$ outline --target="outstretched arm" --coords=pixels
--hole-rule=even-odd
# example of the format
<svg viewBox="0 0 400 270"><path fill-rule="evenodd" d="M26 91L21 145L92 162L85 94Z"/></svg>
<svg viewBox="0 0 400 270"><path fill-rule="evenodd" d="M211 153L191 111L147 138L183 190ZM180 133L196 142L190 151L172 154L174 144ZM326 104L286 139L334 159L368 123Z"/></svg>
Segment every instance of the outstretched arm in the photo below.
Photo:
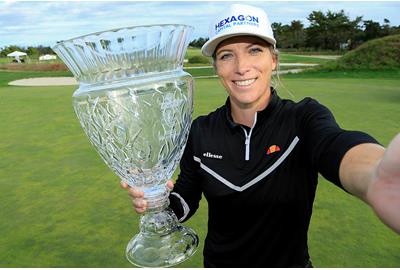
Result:
<svg viewBox="0 0 400 270"><path fill-rule="evenodd" d="M340 179L343 186L346 190L364 201L371 206L377 215L384 223L395 231L400 234L400 133L392 141L386 149L379 145L367 143L358 145L350 149L344 156L341 162L339 172Z"/></svg>

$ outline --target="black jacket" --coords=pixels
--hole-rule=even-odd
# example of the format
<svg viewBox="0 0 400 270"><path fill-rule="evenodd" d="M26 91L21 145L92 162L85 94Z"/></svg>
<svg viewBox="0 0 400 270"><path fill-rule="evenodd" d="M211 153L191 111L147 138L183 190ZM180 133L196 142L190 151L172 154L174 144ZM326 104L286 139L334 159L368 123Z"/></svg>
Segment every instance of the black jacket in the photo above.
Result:
<svg viewBox="0 0 400 270"><path fill-rule="evenodd" d="M224 106L206 116L201 116L193 122L188 140L180 165L180 174L170 197L171 207L180 219L184 221L191 217L198 207L202 193L208 202L208 230L204 250L204 266L223 267L303 267L309 259L307 243L307 233L311 216L319 172L327 179L342 188L339 178L339 164L347 150L360 143L378 142L365 133L341 130L328 109L311 98L306 98L297 103L280 99L273 88L271 99L265 110L257 113L254 128L244 127L233 122L230 112L229 98Z"/></svg>

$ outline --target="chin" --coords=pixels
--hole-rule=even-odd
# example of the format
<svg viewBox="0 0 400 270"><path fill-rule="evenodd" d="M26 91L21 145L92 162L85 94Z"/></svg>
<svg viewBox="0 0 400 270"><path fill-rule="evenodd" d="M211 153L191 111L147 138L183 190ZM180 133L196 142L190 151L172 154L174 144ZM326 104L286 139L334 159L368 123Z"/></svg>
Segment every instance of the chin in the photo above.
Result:
<svg viewBox="0 0 400 270"><path fill-rule="evenodd" d="M243 106L247 106L246 107L251 105L257 102L257 99L241 98L235 100L240 103L239 104Z"/></svg>

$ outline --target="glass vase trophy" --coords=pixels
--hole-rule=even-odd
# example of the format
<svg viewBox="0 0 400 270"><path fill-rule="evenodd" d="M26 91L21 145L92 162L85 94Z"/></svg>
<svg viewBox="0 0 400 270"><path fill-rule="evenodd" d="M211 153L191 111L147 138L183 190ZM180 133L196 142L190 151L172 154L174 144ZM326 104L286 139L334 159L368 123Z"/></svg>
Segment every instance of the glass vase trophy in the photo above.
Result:
<svg viewBox="0 0 400 270"><path fill-rule="evenodd" d="M89 139L105 162L120 178L131 186L143 191L149 207L140 220L140 232L127 244L126 257L133 264L144 267L166 267L176 265L193 255L198 245L198 237L192 229L182 226L173 212L169 208L168 191L166 183L172 176L183 153L192 120L193 100L193 81L191 76L182 70L183 61L192 27L184 25L150 25L124 28L95 33L69 40L58 42L53 49L69 68L79 83L79 88L73 93L73 106L81 125Z"/></svg>

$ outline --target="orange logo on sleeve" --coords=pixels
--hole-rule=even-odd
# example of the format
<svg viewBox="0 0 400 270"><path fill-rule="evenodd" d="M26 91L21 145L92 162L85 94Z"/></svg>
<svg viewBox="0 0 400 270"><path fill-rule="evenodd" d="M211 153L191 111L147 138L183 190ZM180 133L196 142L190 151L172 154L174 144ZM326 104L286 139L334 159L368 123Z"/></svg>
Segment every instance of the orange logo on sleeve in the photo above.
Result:
<svg viewBox="0 0 400 270"><path fill-rule="evenodd" d="M274 145L270 146L267 150L267 155L269 155L275 152L279 152L280 151L280 147L276 145Z"/></svg>

